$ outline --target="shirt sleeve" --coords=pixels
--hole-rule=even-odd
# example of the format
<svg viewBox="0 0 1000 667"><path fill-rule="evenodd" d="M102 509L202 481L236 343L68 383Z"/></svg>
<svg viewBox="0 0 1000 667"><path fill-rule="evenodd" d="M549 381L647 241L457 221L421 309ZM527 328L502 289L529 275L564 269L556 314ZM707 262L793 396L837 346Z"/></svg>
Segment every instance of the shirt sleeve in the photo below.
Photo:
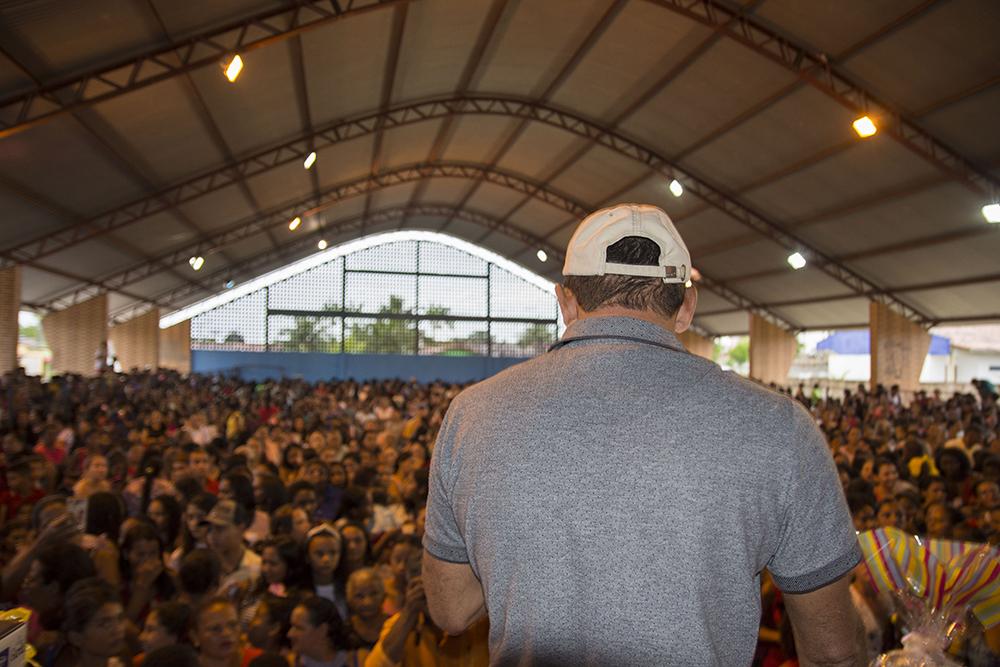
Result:
<svg viewBox="0 0 1000 667"><path fill-rule="evenodd" d="M434 557L440 560L455 563L468 563L469 559L465 542L456 519L451 497L454 484L454 472L451 468L451 455L455 444L454 413L454 403L446 416L438 437L430 462L428 502L426 508L426 520L423 544L426 550Z"/></svg>
<svg viewBox="0 0 1000 667"><path fill-rule="evenodd" d="M768 567L778 587L785 593L805 593L822 587L842 577L861 561L861 553L834 463L824 437L806 412L796 406L793 440L789 445L794 456L789 466L790 477L787 482L783 505L779 509L779 541Z"/></svg>

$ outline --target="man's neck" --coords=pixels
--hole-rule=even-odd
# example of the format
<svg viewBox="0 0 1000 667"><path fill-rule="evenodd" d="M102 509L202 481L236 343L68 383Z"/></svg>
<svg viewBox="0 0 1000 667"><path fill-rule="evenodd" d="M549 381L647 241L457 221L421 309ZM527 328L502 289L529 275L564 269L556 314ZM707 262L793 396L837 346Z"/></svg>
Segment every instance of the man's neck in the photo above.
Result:
<svg viewBox="0 0 1000 667"><path fill-rule="evenodd" d="M675 332L676 318L667 318L647 310L639 310L627 308L619 306L606 306L592 311L585 311L581 310L578 321L600 318L617 317L627 317L642 320L648 322L666 330L671 333Z"/></svg>
<svg viewBox="0 0 1000 667"><path fill-rule="evenodd" d="M220 557L225 567L225 573L230 574L239 568L245 553L245 548L240 545L239 549L225 554Z"/></svg>

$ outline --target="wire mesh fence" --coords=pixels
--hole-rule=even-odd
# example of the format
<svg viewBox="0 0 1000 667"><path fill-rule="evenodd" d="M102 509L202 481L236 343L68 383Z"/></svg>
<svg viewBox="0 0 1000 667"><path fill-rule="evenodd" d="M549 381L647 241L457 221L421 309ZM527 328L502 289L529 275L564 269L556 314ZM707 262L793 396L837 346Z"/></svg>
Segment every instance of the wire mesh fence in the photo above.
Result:
<svg viewBox="0 0 1000 667"><path fill-rule="evenodd" d="M401 240L370 247L311 268L192 318L192 350L216 350L428 355L528 357L541 353L557 338L557 304L553 294L495 264L448 245L425 240Z"/></svg>

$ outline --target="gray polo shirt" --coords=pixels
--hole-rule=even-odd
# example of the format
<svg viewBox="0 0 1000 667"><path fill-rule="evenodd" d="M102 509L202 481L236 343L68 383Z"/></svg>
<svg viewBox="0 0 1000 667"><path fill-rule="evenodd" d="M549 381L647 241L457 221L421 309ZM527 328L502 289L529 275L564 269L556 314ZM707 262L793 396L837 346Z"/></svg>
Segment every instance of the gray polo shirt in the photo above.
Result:
<svg viewBox="0 0 1000 667"><path fill-rule="evenodd" d="M593 318L571 324L563 339L587 337L509 369L462 392L450 406L432 457L425 548L438 559L469 564L482 583L490 621L491 664L594 665L748 665L752 660L760 618L759 573L766 567L785 592L805 592L826 585L850 571L861 559L856 537L827 444L809 414L798 404L687 352L672 332L633 318Z"/></svg>

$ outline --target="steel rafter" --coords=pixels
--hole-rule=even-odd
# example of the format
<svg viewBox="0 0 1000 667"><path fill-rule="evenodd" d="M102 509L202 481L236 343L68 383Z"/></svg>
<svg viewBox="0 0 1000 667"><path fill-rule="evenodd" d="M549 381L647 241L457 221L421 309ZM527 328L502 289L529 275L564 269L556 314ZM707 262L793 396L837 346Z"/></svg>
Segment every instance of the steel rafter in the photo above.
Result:
<svg viewBox="0 0 1000 667"><path fill-rule="evenodd" d="M442 162L431 165L409 165L362 177L324 188L318 198L312 195L273 207L260 216L252 215L161 255L147 262L142 262L103 278L101 282L113 289L147 278L162 271L164 266L174 266L185 263L192 255L206 256L228 245L284 225L295 216L304 217L318 212L351 197L362 196L386 187L418 181L425 178L448 177L490 182L523 193L533 193L536 198L564 211L581 216L586 210L584 205L537 182L503 170L486 168L478 164L459 162ZM65 307L79 300L74 291L46 302L53 307Z"/></svg>
<svg viewBox="0 0 1000 667"><path fill-rule="evenodd" d="M314 138L315 144L323 146L374 132L387 124L397 126L453 114L486 114L510 116L552 125L584 137L640 162L670 178L677 178L686 184L687 191L726 213L755 231L790 250L803 252L825 272L858 292L879 291L878 287L787 231L780 225L738 201L731 195L692 172L686 171L652 150L622 135L573 114L523 100L492 97L466 97L425 102L399 107L383 115L376 113L354 120L338 123L320 130ZM166 201L175 206L231 184L242 172L244 177L270 170L300 157L309 137L300 137L290 142L258 153L235 164L230 164L93 219L86 228L74 227L8 250L8 255L23 259L34 259L78 243L97 234L114 230L162 210ZM880 298L913 320L927 319L925 315L888 293ZM577 211L569 211L576 219L583 215ZM494 169L486 169L488 173L504 173Z"/></svg>
<svg viewBox="0 0 1000 667"><path fill-rule="evenodd" d="M487 213L468 209L458 209L453 204L439 203L427 203L414 205L395 206L345 218L330 223L325 230L316 230L281 248L267 250L257 255L215 272L207 277L208 282L220 282L225 278L241 276L256 276L271 266L292 261L315 250L315 241L327 233L347 234L354 231L360 231L364 226L375 227L386 224L395 224L412 216L435 218L453 217L462 221L503 233L533 247L546 247L557 261L562 261L564 254L559 248L546 243L536 236L515 225L506 224ZM154 299L157 303L181 304L186 299L198 293L197 289L182 285L158 294ZM148 310L152 305L148 303L127 305L111 314L112 322L118 322L130 319ZM692 329L704 337L712 338L714 334L700 325L693 325Z"/></svg>
<svg viewBox="0 0 1000 667"><path fill-rule="evenodd" d="M325 189L318 200L311 196L276 207L260 218L253 216L229 225L226 229L164 254L153 261L159 266L143 263L105 277L100 281L104 289L115 290L122 286L144 279L161 271L160 265L173 266L184 262L193 255L208 255L212 250L258 234L287 223L294 215L309 215L329 207L340 201L391 186L436 177L461 178L493 183L518 192L531 193L536 199L578 216L584 215L588 209L585 205L540 183L509 172L476 164L456 162L444 162L432 165L415 165L397 168L351 181ZM703 277L702 284L737 306L743 307L786 329L793 330L797 327L710 277ZM76 290L46 302L44 307L60 309L90 296L91 287ZM538 243L542 240L523 231L525 242ZM492 221L494 228L515 229L503 221ZM562 255L561 251L546 243L557 257Z"/></svg>
<svg viewBox="0 0 1000 667"><path fill-rule="evenodd" d="M851 111L876 117L881 132L890 136L976 193L993 197L1000 191L1000 183L986 171L977 166L919 126L889 102L880 98L856 82L824 54L818 53L767 27L750 16L744 15L737 8L729 7L719 0L646 0L710 27L720 29L730 38L789 70Z"/></svg>
<svg viewBox="0 0 1000 667"><path fill-rule="evenodd" d="M0 100L0 139L72 111L105 101L203 67L216 64L238 52L242 54L304 33L341 18L376 10L387 5L405 4L410 0L334 0L297 0L294 6L259 13L217 28L194 34L180 42L154 48L135 56L35 87L26 93Z"/></svg>

